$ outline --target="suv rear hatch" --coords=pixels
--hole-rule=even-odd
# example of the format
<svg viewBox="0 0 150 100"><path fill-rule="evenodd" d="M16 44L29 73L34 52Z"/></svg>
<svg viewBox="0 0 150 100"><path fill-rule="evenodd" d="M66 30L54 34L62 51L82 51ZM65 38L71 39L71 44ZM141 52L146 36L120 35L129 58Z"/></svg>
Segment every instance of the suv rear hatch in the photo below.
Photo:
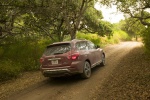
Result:
<svg viewBox="0 0 150 100"><path fill-rule="evenodd" d="M47 46L47 48L44 53L41 59L41 63L43 68L51 68L58 67L69 66L71 63L71 59L68 59L69 55L71 55L71 44L69 43L62 43L60 44L53 44L49 46Z"/></svg>

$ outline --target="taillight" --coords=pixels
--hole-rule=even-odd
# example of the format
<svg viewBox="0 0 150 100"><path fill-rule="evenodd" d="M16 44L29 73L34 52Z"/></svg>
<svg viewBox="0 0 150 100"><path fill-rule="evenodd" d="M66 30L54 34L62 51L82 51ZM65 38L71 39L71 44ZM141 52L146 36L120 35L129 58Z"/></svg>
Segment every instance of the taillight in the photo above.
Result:
<svg viewBox="0 0 150 100"><path fill-rule="evenodd" d="M75 53L73 54L68 56L68 60L69 59L75 60L78 59L78 58L80 54L79 53Z"/></svg>
<svg viewBox="0 0 150 100"><path fill-rule="evenodd" d="M45 60L43 58L40 58L40 63L41 63Z"/></svg>

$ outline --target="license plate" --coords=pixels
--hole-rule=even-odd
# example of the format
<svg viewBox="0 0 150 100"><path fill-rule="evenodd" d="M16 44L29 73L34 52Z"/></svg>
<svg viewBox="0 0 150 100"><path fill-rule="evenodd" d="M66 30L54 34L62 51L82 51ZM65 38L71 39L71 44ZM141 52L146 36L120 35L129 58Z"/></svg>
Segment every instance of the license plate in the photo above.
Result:
<svg viewBox="0 0 150 100"><path fill-rule="evenodd" d="M52 60L51 62L54 66L54 64L58 64L58 60Z"/></svg>

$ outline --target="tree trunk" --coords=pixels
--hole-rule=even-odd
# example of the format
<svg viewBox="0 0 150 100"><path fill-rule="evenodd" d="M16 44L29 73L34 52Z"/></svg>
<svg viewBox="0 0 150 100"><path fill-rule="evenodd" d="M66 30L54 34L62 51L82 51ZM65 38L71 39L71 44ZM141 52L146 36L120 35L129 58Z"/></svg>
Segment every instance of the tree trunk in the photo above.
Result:
<svg viewBox="0 0 150 100"><path fill-rule="evenodd" d="M71 37L71 40L76 39L76 30L75 30L73 31L72 31L71 35L70 33Z"/></svg>

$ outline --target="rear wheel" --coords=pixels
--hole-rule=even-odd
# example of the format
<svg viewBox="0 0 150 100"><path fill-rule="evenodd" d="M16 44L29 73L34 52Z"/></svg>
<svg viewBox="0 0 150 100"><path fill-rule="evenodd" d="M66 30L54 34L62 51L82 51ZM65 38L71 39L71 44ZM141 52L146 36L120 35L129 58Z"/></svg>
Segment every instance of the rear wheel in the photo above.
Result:
<svg viewBox="0 0 150 100"><path fill-rule="evenodd" d="M105 66L105 56L106 55L102 54L102 61L100 65L103 66Z"/></svg>
<svg viewBox="0 0 150 100"><path fill-rule="evenodd" d="M91 67L89 62L87 61L85 61L83 68L83 73L81 74L82 78L89 78L91 75Z"/></svg>

